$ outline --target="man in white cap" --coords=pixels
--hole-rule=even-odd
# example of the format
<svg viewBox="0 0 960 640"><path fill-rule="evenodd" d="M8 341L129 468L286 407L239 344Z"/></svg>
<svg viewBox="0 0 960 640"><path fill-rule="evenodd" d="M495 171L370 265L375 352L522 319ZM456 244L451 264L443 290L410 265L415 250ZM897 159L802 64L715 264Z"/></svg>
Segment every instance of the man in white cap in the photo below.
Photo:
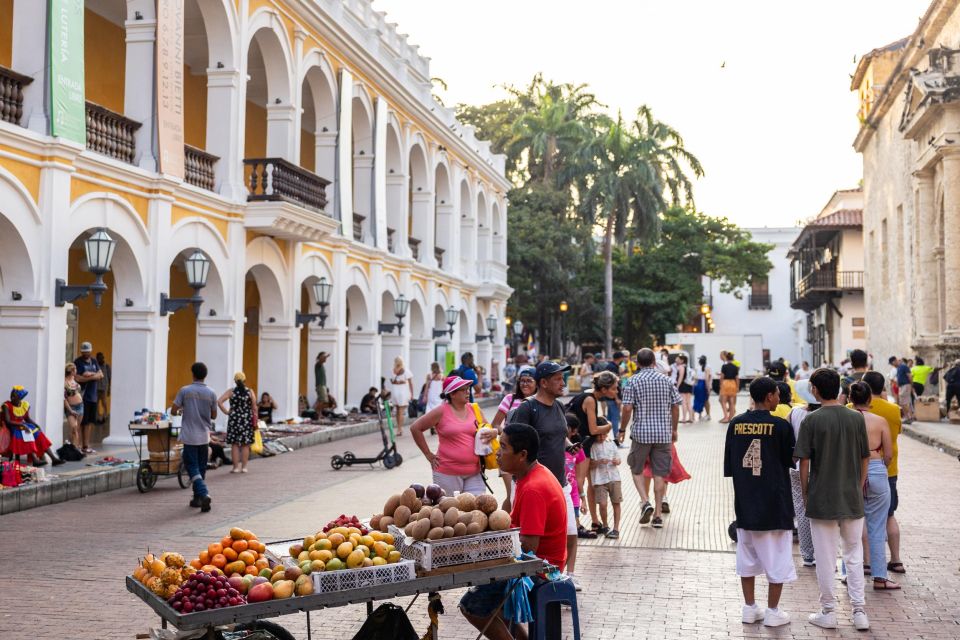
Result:
<svg viewBox="0 0 960 640"><path fill-rule="evenodd" d="M97 412L98 381L102 379L104 375L92 353L93 351L92 344L88 341L83 341L80 347L80 356L74 362L77 369L75 380L81 384L84 409L80 431L82 441L74 444L86 454L96 453L90 446L90 439L92 427L96 420Z"/></svg>

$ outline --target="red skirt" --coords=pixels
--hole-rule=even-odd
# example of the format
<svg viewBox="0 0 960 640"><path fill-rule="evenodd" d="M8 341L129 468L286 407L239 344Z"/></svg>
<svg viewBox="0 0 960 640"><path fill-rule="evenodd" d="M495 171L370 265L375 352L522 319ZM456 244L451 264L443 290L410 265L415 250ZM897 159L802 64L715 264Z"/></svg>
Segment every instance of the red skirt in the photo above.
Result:
<svg viewBox="0 0 960 640"><path fill-rule="evenodd" d="M43 457L47 450L51 448L52 444L42 431L38 429L34 432L34 442L29 442L24 440L22 431L17 428L14 432L11 444L11 451L13 455L17 456L33 454L38 457Z"/></svg>
<svg viewBox="0 0 960 640"><path fill-rule="evenodd" d="M691 478L690 474L687 472L680 462L675 444L671 444L671 451L672 457L671 470L669 474L665 479L666 482L675 484ZM647 478L653 478L649 458L644 465L643 475Z"/></svg>

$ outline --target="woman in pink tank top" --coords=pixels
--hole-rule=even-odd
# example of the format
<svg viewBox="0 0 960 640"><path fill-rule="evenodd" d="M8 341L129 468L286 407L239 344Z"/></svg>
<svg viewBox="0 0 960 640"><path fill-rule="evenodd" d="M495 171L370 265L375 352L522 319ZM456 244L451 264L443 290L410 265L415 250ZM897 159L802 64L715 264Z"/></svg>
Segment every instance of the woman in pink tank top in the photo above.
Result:
<svg viewBox="0 0 960 640"><path fill-rule="evenodd" d="M475 452L474 444L477 427L477 414L469 402L469 391L471 382L454 375L444 379L442 398L446 401L416 420L411 427L413 439L431 465L433 472L433 482L443 488L447 495L465 491L477 495L487 492L480 472L479 459ZM438 438L438 448L436 453L432 452L426 440L425 432L432 428L436 430Z"/></svg>

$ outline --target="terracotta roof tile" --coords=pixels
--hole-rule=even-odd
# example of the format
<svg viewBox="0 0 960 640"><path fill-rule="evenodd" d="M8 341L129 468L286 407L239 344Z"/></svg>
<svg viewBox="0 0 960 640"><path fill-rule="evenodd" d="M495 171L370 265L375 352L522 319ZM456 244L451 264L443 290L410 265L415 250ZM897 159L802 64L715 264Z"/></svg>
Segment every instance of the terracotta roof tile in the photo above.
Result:
<svg viewBox="0 0 960 640"><path fill-rule="evenodd" d="M809 222L806 226L811 227L857 227L862 226L863 222L862 209L841 209L827 215L815 219Z"/></svg>

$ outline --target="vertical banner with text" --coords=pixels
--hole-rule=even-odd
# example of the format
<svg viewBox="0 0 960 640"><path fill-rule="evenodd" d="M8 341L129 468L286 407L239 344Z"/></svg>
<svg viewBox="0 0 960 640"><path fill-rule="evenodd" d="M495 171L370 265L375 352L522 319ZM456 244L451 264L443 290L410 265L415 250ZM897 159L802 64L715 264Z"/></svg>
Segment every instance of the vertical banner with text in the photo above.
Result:
<svg viewBox="0 0 960 640"><path fill-rule="evenodd" d="M49 0L50 91L51 109L51 135L86 144L86 124L84 64L84 0Z"/></svg>
<svg viewBox="0 0 960 640"><path fill-rule="evenodd" d="M163 174L184 178L184 115L183 102L184 80L184 0L157 0L158 18L157 24L156 77L157 118L160 170Z"/></svg>

